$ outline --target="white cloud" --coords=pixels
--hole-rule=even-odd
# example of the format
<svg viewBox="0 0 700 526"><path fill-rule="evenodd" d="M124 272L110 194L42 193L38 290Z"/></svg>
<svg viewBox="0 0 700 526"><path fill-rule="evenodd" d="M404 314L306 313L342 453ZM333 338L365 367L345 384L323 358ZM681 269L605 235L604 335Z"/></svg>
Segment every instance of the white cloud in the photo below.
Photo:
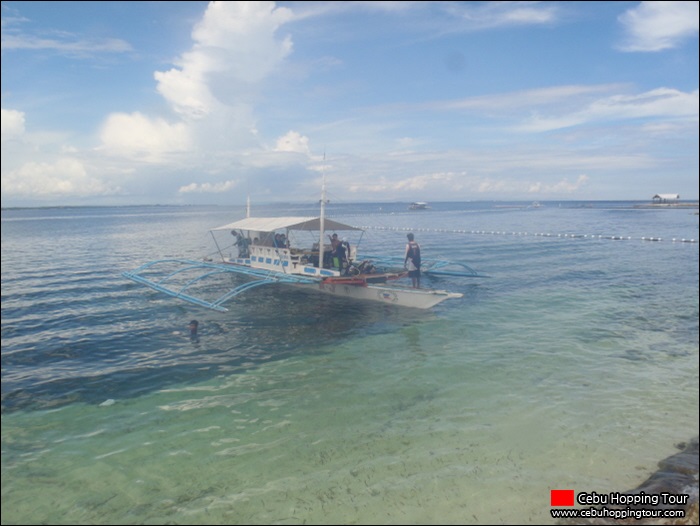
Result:
<svg viewBox="0 0 700 526"><path fill-rule="evenodd" d="M588 114L603 118L634 118L654 116L697 118L699 109L699 94L698 90L689 93L685 93L675 89L659 88L637 95L619 95L597 101L590 105Z"/></svg>
<svg viewBox="0 0 700 526"><path fill-rule="evenodd" d="M177 67L165 72L156 72L157 89L179 114L191 118L201 118L213 112L221 102L240 103L241 98L251 97L249 84L259 82L271 73L292 50L292 42L289 36L279 40L274 36L281 25L292 19L292 11L283 7L276 7L274 2L211 2L202 19L195 27L192 33L194 44L192 50L185 52L177 62Z"/></svg>
<svg viewBox="0 0 700 526"><path fill-rule="evenodd" d="M466 174L442 173L434 173L399 179L381 177L370 181L363 182L360 184L350 184L348 190L353 193L365 192L378 193L390 193L394 194L398 193L409 194L417 190L422 190L439 188L444 191L445 189L457 190L463 186L456 181L459 176L463 176Z"/></svg>
<svg viewBox="0 0 700 526"><path fill-rule="evenodd" d="M591 102L578 111L552 116L544 117L538 114L531 117L528 122L519 128L521 131L541 132L594 122L646 118L673 119L682 118L698 120L699 106L698 90L688 93L673 89L665 88L660 88L636 95L614 95Z"/></svg>
<svg viewBox="0 0 700 526"><path fill-rule="evenodd" d="M169 153L182 152L194 163L206 158L211 168L236 156L248 158L251 152L260 148L254 109L261 82L272 73L292 50L290 37L278 38L276 34L280 26L292 18L291 11L272 2L211 2L192 32L193 46L177 59L175 69L155 72L156 88L180 119L175 123L137 113L129 114L117 113L109 116L101 131L103 149L113 155L150 162L167 162ZM308 152L308 138L289 135L278 144L283 151ZM199 185L193 190L188 186L185 191L203 191ZM184 160L179 156L176 161L180 163Z"/></svg>
<svg viewBox="0 0 700 526"><path fill-rule="evenodd" d="M152 119L137 112L131 114L117 113L109 115L100 133L103 148L108 154L121 156L153 163L163 162L166 154L184 151L188 148L190 141L187 127L182 123L171 124L162 119Z"/></svg>
<svg viewBox="0 0 700 526"><path fill-rule="evenodd" d="M2 191L3 197L74 197L100 195L110 195L120 192L118 187L110 187L98 179L89 175L83 163L75 159L69 158L64 158L52 163L44 162L30 162L25 164L17 170L3 173L2 182Z"/></svg>
<svg viewBox="0 0 700 526"><path fill-rule="evenodd" d="M457 18L463 23L462 29L487 29L500 27L544 24L556 21L558 8L554 3L502 2L466 3L460 2L446 2L442 4L448 13Z"/></svg>
<svg viewBox="0 0 700 526"><path fill-rule="evenodd" d="M619 20L625 29L625 41L619 48L624 51L646 51L653 52L676 47L684 40L691 37L697 37L699 28L699 3L695 1L647 1L629 10L620 16Z"/></svg>
<svg viewBox="0 0 700 526"><path fill-rule="evenodd" d="M295 131L289 131L288 133L278 139L276 143L275 151L282 152L291 152L302 153L310 155L309 144L309 138Z"/></svg>
<svg viewBox="0 0 700 526"><path fill-rule="evenodd" d="M487 175L471 175L466 172L441 172L400 179L389 177L375 177L349 186L348 190L353 193L372 193L382 195L391 195L395 198L412 198L416 195L437 195L444 199L451 199L453 195L457 195L466 190L472 195L513 195L536 194L540 197L565 196L575 194L584 188L590 179L587 175L580 175L572 183L567 177L555 182L534 181L516 172L524 158L520 157L510 168L507 161L499 169L509 171L514 175L495 179ZM535 155L528 161L537 163L537 156ZM494 157L493 164L499 162Z"/></svg>
<svg viewBox="0 0 700 526"><path fill-rule="evenodd" d="M202 20L195 26L192 36L196 43L195 49L205 52L209 64L203 69L211 71L223 70L230 71L236 78L251 82L258 82L267 76L292 51L292 42L289 36L278 41L274 36L279 27L292 19L292 12L284 7L276 7L275 2L266 2L211 2L206 11Z"/></svg>
<svg viewBox="0 0 700 526"><path fill-rule="evenodd" d="M21 137L25 131L25 116L24 112L13 110L8 110L3 108L1 111L1 141L3 142Z"/></svg>
<svg viewBox="0 0 700 526"><path fill-rule="evenodd" d="M178 189L178 193L182 194L193 193L221 193L226 192L236 187L239 183L239 181L234 180L231 180L220 183L191 183Z"/></svg>
<svg viewBox="0 0 700 526"><path fill-rule="evenodd" d="M456 110L489 118L498 117L522 123L511 127L512 130L536 133L569 127L592 122L601 122L617 119L655 118L659 120L669 120L684 119L697 120L699 112L698 90L687 92L664 87L637 94L620 94L622 90L629 91L629 87L618 84L574 85L555 86L517 92L503 93L446 101L436 101L411 105L387 105L380 108L382 112L406 113L412 111L440 111L452 113Z"/></svg>
<svg viewBox="0 0 700 526"><path fill-rule="evenodd" d="M76 58L83 58L92 57L99 53L121 53L133 51L131 45L122 39L114 38L83 38L66 31L52 31L49 36L24 31L23 26L32 22L25 17L17 15L16 10L9 7L3 2L2 31L2 48L3 52L11 50L32 50L53 51Z"/></svg>
<svg viewBox="0 0 700 526"><path fill-rule="evenodd" d="M84 57L91 56L97 53L122 53L132 51L131 45L127 42L120 39L86 40L74 39L73 35L69 35L63 40L37 37L26 35L15 35L3 34L2 41L2 46L3 50L15 50L19 49L42 50L53 50L76 57Z"/></svg>
<svg viewBox="0 0 700 526"><path fill-rule="evenodd" d="M157 82L157 91L170 103L175 111L182 116L195 119L204 117L211 113L216 104L215 100L205 82L205 75L195 67L190 66L179 69L174 69L164 72L155 72L154 77ZM184 57L196 63L195 53L187 53Z"/></svg>
<svg viewBox="0 0 700 526"><path fill-rule="evenodd" d="M156 88L177 115L176 120L169 121L139 113L114 113L108 116L100 131L101 147L97 150L132 161L152 163L177 162L178 168L203 164L210 173L220 172L237 159L249 164L261 148L254 111L260 84L292 50L290 37L280 39L275 35L281 25L292 18L290 9L275 6L275 2L211 2L192 32L193 46L177 59L175 69L155 72ZM224 183L193 183L179 188L178 193L213 193L227 191L237 182L228 181ZM308 138L292 132L278 141L278 150L308 153Z"/></svg>
<svg viewBox="0 0 700 526"><path fill-rule="evenodd" d="M552 184L548 184L540 182L535 183L530 185L529 193L556 195L563 195L572 194L582 189L589 181L589 176L581 174L572 184L567 178Z"/></svg>
<svg viewBox="0 0 700 526"><path fill-rule="evenodd" d="M597 85L572 85L552 86L515 92L473 97L445 102L430 103L426 105L426 109L444 109L448 110L459 109L470 109L494 112L510 112L515 109L522 108L531 108L535 106L544 106L548 107L555 103L559 104L579 100L583 97L589 96L599 93L612 91L622 88L620 84L601 84Z"/></svg>

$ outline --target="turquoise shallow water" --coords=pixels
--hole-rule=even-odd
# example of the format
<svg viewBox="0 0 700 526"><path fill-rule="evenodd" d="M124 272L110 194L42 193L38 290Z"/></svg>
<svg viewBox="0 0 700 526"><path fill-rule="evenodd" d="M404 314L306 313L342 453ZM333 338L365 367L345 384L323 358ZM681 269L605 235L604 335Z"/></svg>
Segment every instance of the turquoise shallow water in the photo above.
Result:
<svg viewBox="0 0 700 526"><path fill-rule="evenodd" d="M656 470L656 463L698 432L698 244L672 240L698 238L698 217L690 210L640 210L628 203L502 208L490 203L439 204L417 215L398 205L346 205L332 210L340 220L369 227L362 244L368 252L402 252L406 227L415 230L425 253L465 261L490 278L445 280L424 283L465 293L427 312L338 300L279 287L257 289L222 313L204 311L159 295L125 280L120 273L153 258L172 256L198 257L210 250L206 230L242 216L241 209L181 207L15 210L2 211L2 522L71 524L532 523L550 523L549 490L559 488L601 493L634 488ZM199 342L187 338L187 322L194 317L200 321ZM314 213L290 206L280 214Z"/></svg>

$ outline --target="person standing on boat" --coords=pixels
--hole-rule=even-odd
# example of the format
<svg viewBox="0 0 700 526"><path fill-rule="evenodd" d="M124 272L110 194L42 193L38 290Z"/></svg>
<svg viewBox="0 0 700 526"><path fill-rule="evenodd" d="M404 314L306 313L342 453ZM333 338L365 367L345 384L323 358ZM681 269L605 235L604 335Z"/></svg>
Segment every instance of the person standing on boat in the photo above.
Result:
<svg viewBox="0 0 700 526"><path fill-rule="evenodd" d="M407 234L408 242L405 253L404 268L408 269L408 274L412 279L413 288L420 288L420 275L421 257L419 244L415 242L413 233Z"/></svg>
<svg viewBox="0 0 700 526"><path fill-rule="evenodd" d="M344 236L339 246L341 246L344 250L343 266L347 269L349 268L351 261L351 248L348 239Z"/></svg>
<svg viewBox="0 0 700 526"><path fill-rule="evenodd" d="M340 242L337 232L327 236L330 240L331 250L326 252L324 247L323 263L324 268L331 268L334 264L333 258L336 257L336 250Z"/></svg>
<svg viewBox="0 0 700 526"><path fill-rule="evenodd" d="M341 275L345 275L345 271L347 270L348 266L348 258L349 254L350 246L346 238L342 238L344 240L336 244L331 253L333 260L333 267L337 267Z"/></svg>
<svg viewBox="0 0 700 526"><path fill-rule="evenodd" d="M338 239L338 235L339 234L335 233L331 236L331 235L328 236L330 241L331 247L331 252L334 252L339 244L340 244L340 240Z"/></svg>
<svg viewBox="0 0 700 526"><path fill-rule="evenodd" d="M250 245L250 241L243 233L239 233L232 229L231 233L236 240L234 245L238 247L238 257L244 258L249 257L248 245Z"/></svg>

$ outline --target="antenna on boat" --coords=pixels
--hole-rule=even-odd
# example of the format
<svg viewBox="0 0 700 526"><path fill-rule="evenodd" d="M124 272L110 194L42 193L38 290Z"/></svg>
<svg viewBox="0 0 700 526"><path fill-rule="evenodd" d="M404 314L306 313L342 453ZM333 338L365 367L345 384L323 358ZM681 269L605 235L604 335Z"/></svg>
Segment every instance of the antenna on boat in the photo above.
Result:
<svg viewBox="0 0 700 526"><path fill-rule="evenodd" d="M250 218L250 197L248 194L247 198L246 207L246 218Z"/></svg>

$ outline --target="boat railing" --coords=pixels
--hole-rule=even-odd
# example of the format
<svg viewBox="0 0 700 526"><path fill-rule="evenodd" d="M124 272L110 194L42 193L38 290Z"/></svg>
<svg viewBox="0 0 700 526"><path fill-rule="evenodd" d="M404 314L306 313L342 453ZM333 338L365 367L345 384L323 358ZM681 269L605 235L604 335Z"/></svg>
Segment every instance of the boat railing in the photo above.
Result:
<svg viewBox="0 0 700 526"><path fill-rule="evenodd" d="M289 249L280 247L262 246L255 245L250 248L250 254L251 264L253 267L279 271L279 272L288 273L292 264L292 257Z"/></svg>
<svg viewBox="0 0 700 526"><path fill-rule="evenodd" d="M250 263L250 267L277 272L289 275L300 275L309 277L316 276L322 278L336 276L340 274L338 270L317 267L318 257L318 252L313 250L303 249L298 249L280 248L265 246L251 246Z"/></svg>

